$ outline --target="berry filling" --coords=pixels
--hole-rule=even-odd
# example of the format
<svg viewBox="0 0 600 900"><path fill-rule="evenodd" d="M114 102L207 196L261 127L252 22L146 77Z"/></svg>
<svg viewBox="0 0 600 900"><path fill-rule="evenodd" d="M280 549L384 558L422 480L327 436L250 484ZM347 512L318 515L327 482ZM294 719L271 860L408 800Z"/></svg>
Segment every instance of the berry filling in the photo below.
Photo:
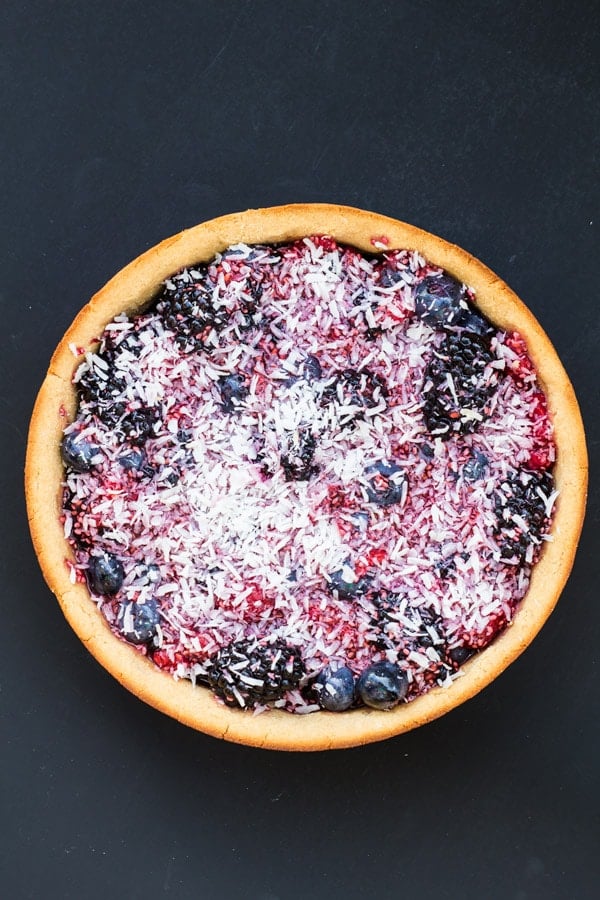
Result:
<svg viewBox="0 0 600 900"><path fill-rule="evenodd" d="M382 256L368 256L322 236L275 247L236 245L208 262L173 274L144 313L130 318L123 314L107 325L96 352L86 352L73 379L80 399L76 419L65 430L60 450L66 471L63 506L64 532L72 547L71 580L85 582L114 633L167 672L210 687L219 703L259 711L273 706L297 713L336 712L363 705L385 710L410 701L437 685L451 685L463 664L508 625L527 590L532 569L550 532L555 493L551 469L556 455L547 405L521 335L500 332L474 308L472 291L413 251L385 250Z"/></svg>

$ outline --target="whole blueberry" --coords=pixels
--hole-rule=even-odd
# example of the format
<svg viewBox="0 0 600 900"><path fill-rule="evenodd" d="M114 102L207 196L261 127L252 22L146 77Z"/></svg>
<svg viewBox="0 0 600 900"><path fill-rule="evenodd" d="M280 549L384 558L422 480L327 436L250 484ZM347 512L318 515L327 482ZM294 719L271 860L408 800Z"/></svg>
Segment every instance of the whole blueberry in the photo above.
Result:
<svg viewBox="0 0 600 900"><path fill-rule="evenodd" d="M61 446L61 455L65 465L78 473L82 473L90 471L93 467L93 459L99 452L99 448L88 439L82 437L76 432L72 432L64 436Z"/></svg>
<svg viewBox="0 0 600 900"><path fill-rule="evenodd" d="M91 556L86 574L87 582L92 593L99 595L113 595L117 593L122 585L124 577L124 572L122 564L117 557L112 554L103 551L100 555Z"/></svg>
<svg viewBox="0 0 600 900"><path fill-rule="evenodd" d="M313 689L317 697L317 701L322 708L334 712L340 712L349 708L354 701L355 687L354 675L346 665L335 670L328 666L319 673L314 683Z"/></svg>
<svg viewBox="0 0 600 900"><path fill-rule="evenodd" d="M368 580L364 577L353 580L349 580L349 565L333 572L328 575L330 589L336 591L340 599L352 599L364 595L368 587Z"/></svg>
<svg viewBox="0 0 600 900"><path fill-rule="evenodd" d="M223 409L227 412L232 412L245 398L249 392L245 377L241 374L237 373L233 373L228 375L220 377L217 382L217 385L221 396Z"/></svg>
<svg viewBox="0 0 600 900"><path fill-rule="evenodd" d="M405 698L408 688L408 681L405 675L397 665L386 661L373 664L363 671L357 682L357 693L364 704L379 710L387 710L392 708Z"/></svg>
<svg viewBox="0 0 600 900"><path fill-rule="evenodd" d="M474 451L471 457L467 460L463 466L462 471L463 478L468 482L475 482L485 477L489 466L489 461L485 455L478 451Z"/></svg>
<svg viewBox="0 0 600 900"><path fill-rule="evenodd" d="M463 295L463 287L457 280L446 274L428 276L422 280L416 288L415 299L415 310L417 317L434 328L442 328L456 323L463 311L461 303Z"/></svg>
<svg viewBox="0 0 600 900"><path fill-rule="evenodd" d="M143 450L135 448L127 453L123 454L118 457L118 461L125 471L140 471L146 462L146 456Z"/></svg>
<svg viewBox="0 0 600 900"><path fill-rule="evenodd" d="M379 462L365 469L367 497L369 501L383 507L387 507L401 502L405 490L406 476L404 470L399 466L393 463Z"/></svg>
<svg viewBox="0 0 600 900"><path fill-rule="evenodd" d="M125 639L135 644L146 644L153 640L157 633L157 626L160 620L160 613L158 603L155 599L150 599L142 604L128 601L121 604L118 617L118 625Z"/></svg>

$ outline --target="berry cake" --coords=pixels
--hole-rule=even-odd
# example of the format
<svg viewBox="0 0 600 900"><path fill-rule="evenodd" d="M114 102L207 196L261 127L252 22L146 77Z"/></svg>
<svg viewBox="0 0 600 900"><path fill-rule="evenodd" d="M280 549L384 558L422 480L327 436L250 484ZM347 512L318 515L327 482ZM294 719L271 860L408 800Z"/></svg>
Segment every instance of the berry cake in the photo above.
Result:
<svg viewBox="0 0 600 900"><path fill-rule="evenodd" d="M231 740L292 750L352 745L398 733L443 713L483 687L527 645L549 614L570 570L583 515L587 462L581 421L568 379L540 327L508 288L468 254L416 228L343 206L309 205L253 211L207 223L160 244L121 272L81 313L57 350L34 413L25 475L32 532L44 573L74 628L105 666L140 697L190 725ZM56 447L50 466L45 448Z"/></svg>

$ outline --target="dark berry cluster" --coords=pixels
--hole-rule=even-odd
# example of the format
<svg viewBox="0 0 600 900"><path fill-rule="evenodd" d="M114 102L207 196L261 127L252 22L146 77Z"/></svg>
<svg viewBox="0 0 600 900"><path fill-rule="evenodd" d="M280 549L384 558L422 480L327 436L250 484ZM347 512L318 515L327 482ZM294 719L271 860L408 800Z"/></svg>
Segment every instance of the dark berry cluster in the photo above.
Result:
<svg viewBox="0 0 600 900"><path fill-rule="evenodd" d="M280 461L284 472L286 481L306 481L319 470L312 464L316 447L316 440L312 432L296 432L289 440L286 453L281 455Z"/></svg>
<svg viewBox="0 0 600 900"><path fill-rule="evenodd" d="M220 649L209 661L207 675L207 682L212 691L224 700L227 706L243 706L252 707L258 704L278 700L287 692L297 687L305 674L305 668L299 649L288 646L282 639L266 644L250 639L235 642Z"/></svg>
<svg viewBox="0 0 600 900"><path fill-rule="evenodd" d="M447 333L439 348L435 350L427 366L424 381L424 415L427 428L445 440L454 434L464 434L473 432L488 413L489 402L496 389L497 377L486 372L486 368L494 358L489 338L466 330Z"/></svg>
<svg viewBox="0 0 600 900"><path fill-rule="evenodd" d="M384 379L366 367L361 372L349 368L337 372L326 384L321 395L323 404L336 404L342 407L352 406L357 409L346 424L350 424L363 417L362 409L375 407L387 397L388 392Z"/></svg>
<svg viewBox="0 0 600 900"><path fill-rule="evenodd" d="M227 323L226 311L215 308L212 299L212 285L207 276L205 267L198 266L195 270L199 274L194 276L187 270L172 277L165 285L157 301L157 310L162 317L167 328L174 332L177 345L185 352L192 352L206 349L206 340L213 331L219 332Z"/></svg>
<svg viewBox="0 0 600 900"><path fill-rule="evenodd" d="M103 349L92 356L90 366L83 373L77 385L80 400L87 404L90 412L108 427L114 427L125 412L125 405L120 399L125 389L125 379L115 364L118 356L118 350L111 341L107 341Z"/></svg>
<svg viewBox="0 0 600 900"><path fill-rule="evenodd" d="M526 559L530 546L538 547L541 536L548 521L546 511L546 501L554 489L551 473L538 471L534 472L523 470L510 476L497 487L494 496L494 506L497 519L497 525L495 531L503 560L522 564Z"/></svg>
<svg viewBox="0 0 600 900"><path fill-rule="evenodd" d="M127 414L122 420L119 426L119 430L123 433L124 437L134 443L141 443L154 434L154 426L160 421L160 410L156 407L140 407Z"/></svg>

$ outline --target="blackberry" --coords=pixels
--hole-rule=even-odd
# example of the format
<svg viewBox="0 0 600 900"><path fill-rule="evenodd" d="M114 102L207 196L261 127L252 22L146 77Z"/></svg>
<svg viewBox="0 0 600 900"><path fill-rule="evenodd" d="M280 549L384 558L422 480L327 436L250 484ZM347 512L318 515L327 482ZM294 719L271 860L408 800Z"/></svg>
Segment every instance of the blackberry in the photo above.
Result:
<svg viewBox="0 0 600 900"><path fill-rule="evenodd" d="M366 638L374 649L384 652L390 650L402 651L402 647L398 640L400 636L400 614L399 607L402 597L396 593L384 592L372 594L373 613L370 618L369 623L373 630Z"/></svg>
<svg viewBox="0 0 600 900"><path fill-rule="evenodd" d="M343 413L344 425L350 425L355 421L364 417L363 409L376 407L388 394L385 382L381 377L367 368L359 372L353 369L349 368L337 372L327 383L322 393L321 397L323 405L336 404L342 407L351 406L358 408L352 413Z"/></svg>
<svg viewBox="0 0 600 900"><path fill-rule="evenodd" d="M445 440L455 434L464 434L474 432L481 421L487 417L489 402L496 388L497 376L484 376L485 369L494 358L490 345L489 337L464 330L448 333L429 361L425 373L423 394L424 398L423 412L427 429Z"/></svg>
<svg viewBox="0 0 600 900"><path fill-rule="evenodd" d="M116 349L112 341L107 341L105 347L102 351L92 355L89 367L82 375L77 385L80 400L88 404L92 413L108 427L114 427L125 411L125 403L118 399L123 395L126 386L124 377L115 366L117 355Z"/></svg>
<svg viewBox="0 0 600 900"><path fill-rule="evenodd" d="M544 528L548 521L545 502L540 493L548 498L553 490L553 477L547 472L521 470L510 476L498 486L494 494L494 508L497 518L497 525L494 532L499 544L503 561L508 562L524 563L531 545L535 548L539 545Z"/></svg>
<svg viewBox="0 0 600 900"><path fill-rule="evenodd" d="M312 432L296 432L292 437L288 445L287 453L282 455L280 459L286 481L306 481L319 470L313 464L313 459L316 446L316 440Z"/></svg>
<svg viewBox="0 0 600 900"><path fill-rule="evenodd" d="M392 592L378 593L373 595L372 600L375 608L374 612L374 616L371 620L371 624L381 627L385 627L390 621L398 622L398 608L402 599L402 595Z"/></svg>
<svg viewBox="0 0 600 900"><path fill-rule="evenodd" d="M420 608L418 612L417 626L419 630L416 639L418 646L422 648L432 647L436 648L441 645L441 639L443 632L443 623L441 617L429 608ZM440 641L434 640L436 634ZM432 635L429 629L435 633Z"/></svg>
<svg viewBox="0 0 600 900"><path fill-rule="evenodd" d="M123 435L133 443L142 443L148 438L154 435L154 426L160 419L160 410L156 407L141 407L131 412L125 416L119 426L119 430L123 433Z"/></svg>
<svg viewBox="0 0 600 900"><path fill-rule="evenodd" d="M227 706L251 707L280 699L289 691L297 687L305 674L305 668L299 649L288 645L281 639L268 644L260 644L254 639L238 641L220 649L209 661L207 669L207 682L211 690L224 701Z"/></svg>
<svg viewBox="0 0 600 900"><path fill-rule="evenodd" d="M245 329L251 328L256 321L255 317L259 311L260 303L262 298L263 290L262 284L256 282L250 281L248 287L250 298L242 297L240 300L240 310L244 318L242 326Z"/></svg>
<svg viewBox="0 0 600 900"><path fill-rule="evenodd" d="M192 275L188 269L168 279L155 305L167 328L174 333L176 342L183 352L190 353L207 349L207 340L213 331L220 332L227 323L227 316L224 310L219 310L214 307L212 299L213 285L208 277L206 266L196 266L193 271L198 274Z"/></svg>

